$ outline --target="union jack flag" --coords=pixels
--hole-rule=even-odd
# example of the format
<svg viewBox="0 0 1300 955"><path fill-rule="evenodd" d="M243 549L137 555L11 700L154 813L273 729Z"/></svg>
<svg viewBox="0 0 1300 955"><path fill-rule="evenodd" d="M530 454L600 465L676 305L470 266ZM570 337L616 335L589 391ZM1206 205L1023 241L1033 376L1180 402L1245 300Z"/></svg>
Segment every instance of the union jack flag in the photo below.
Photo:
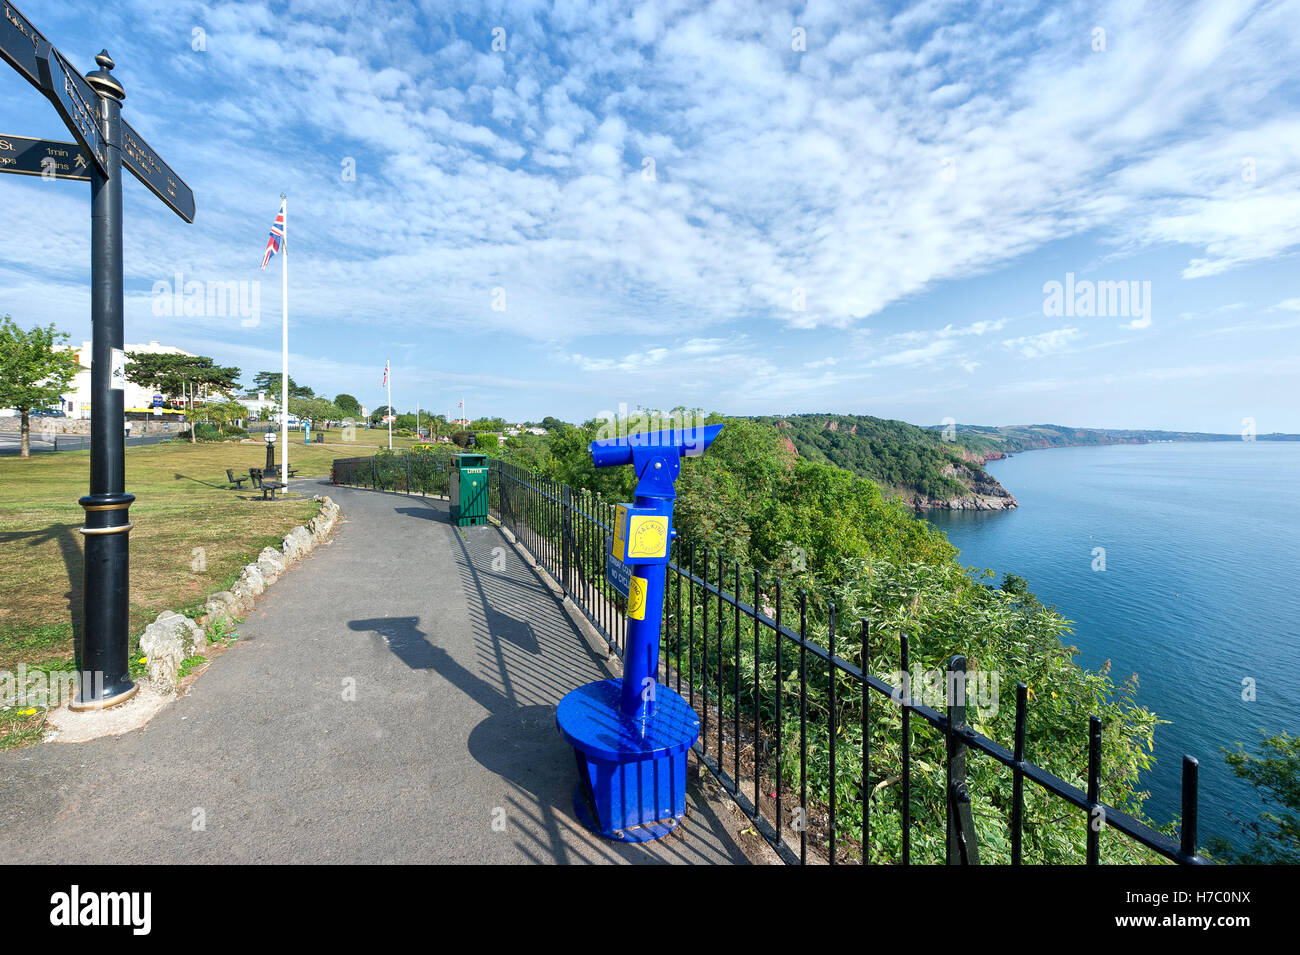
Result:
<svg viewBox="0 0 1300 955"><path fill-rule="evenodd" d="M386 386L388 381L389 366L389 362L386 361L383 378L382 386Z"/></svg>
<svg viewBox="0 0 1300 955"><path fill-rule="evenodd" d="M273 255L282 249L285 236L285 203L282 198L282 204L270 232L261 268L263 271Z"/></svg>

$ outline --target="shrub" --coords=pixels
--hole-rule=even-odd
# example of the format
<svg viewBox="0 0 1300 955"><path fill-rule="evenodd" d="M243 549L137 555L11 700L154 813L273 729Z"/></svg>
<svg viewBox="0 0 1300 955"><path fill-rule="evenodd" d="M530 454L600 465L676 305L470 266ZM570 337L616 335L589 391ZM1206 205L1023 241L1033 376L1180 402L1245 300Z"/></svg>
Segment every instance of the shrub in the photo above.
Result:
<svg viewBox="0 0 1300 955"><path fill-rule="evenodd" d="M195 436L198 441L220 441L225 437L215 425L203 422L199 422L194 427ZM189 428L177 433L176 437L181 440L190 440L191 434Z"/></svg>

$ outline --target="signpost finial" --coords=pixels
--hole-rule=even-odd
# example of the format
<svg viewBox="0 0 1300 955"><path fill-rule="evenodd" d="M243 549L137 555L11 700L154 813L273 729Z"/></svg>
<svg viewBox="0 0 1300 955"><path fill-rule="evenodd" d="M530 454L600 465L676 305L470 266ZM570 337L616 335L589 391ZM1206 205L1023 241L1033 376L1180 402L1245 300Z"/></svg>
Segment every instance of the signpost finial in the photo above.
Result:
<svg viewBox="0 0 1300 955"><path fill-rule="evenodd" d="M121 102L125 97L124 89L111 72L115 64L105 48L95 58L96 63L101 68L86 75L85 80L95 91L104 96L109 96Z"/></svg>

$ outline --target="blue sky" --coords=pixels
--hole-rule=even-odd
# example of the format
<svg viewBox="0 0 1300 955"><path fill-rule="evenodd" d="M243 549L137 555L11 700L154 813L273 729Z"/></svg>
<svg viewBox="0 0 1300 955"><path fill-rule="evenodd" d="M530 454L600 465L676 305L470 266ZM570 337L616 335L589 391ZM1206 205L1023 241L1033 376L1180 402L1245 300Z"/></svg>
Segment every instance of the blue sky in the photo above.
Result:
<svg viewBox="0 0 1300 955"><path fill-rule="evenodd" d="M186 226L132 179L126 182L126 341L160 340L253 372L280 367L280 265L257 271L281 191L290 195L291 374L322 393L350 392L372 407L383 403L382 365L392 359L395 405L451 412L462 395L472 415L581 420L611 408L685 405L737 414L832 411L936 422L1171 428L1237 432L1249 416L1260 431L1300 431L1300 80L1300 3L806 3L486 3L307 0L279 3L28 0L19 6L84 73L106 45L127 93L124 115L196 192L198 219ZM89 187L9 175L0 184L0 309L24 325L53 321L78 341L89 336ZM230 315L160 316L155 288L181 274L186 283L262 282L257 324ZM10 69L0 70L0 132L69 139L49 105ZM1130 281L1139 293L1120 314L1047 314L1047 286Z"/></svg>

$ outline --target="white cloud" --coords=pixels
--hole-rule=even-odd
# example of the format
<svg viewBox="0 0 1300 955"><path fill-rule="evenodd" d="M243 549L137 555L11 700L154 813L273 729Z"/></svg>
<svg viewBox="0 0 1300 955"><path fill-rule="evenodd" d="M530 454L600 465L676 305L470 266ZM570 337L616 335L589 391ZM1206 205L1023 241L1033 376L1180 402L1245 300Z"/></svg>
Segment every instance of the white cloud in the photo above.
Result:
<svg viewBox="0 0 1300 955"><path fill-rule="evenodd" d="M1060 352L1081 338L1083 334L1075 327L1064 327L1047 332L1005 340L1002 344L1007 348L1015 351L1025 358L1036 358Z"/></svg>
<svg viewBox="0 0 1300 955"><path fill-rule="evenodd" d="M364 319L396 310L421 313L423 323L452 326L483 287L504 284L529 311L476 316L513 333L543 337L634 326L647 306L705 327L756 312L797 327L848 326L936 282L984 271L1050 241L1091 228L1135 246L1180 242L1192 250L1184 274L1207 276L1300 244L1300 135L1276 97L1300 51L1295 1L1225 11L1214 2L1176 11L1111 4L1099 10L986 11L930 3L887 20L868 10L849 18L806 10L809 50L789 51L790 16L775 4L638 5L630 16L617 5L598 4L581 16L565 10L514 12L506 54L492 53L487 28L448 37L412 11L356 0L343 20L323 5L311 23L213 3L208 42L222 53L199 62L197 82L234 125L225 135L255 134L236 167L197 125L186 169L202 169L204 231L191 239L198 255L228 255L234 204L268 191L244 172L262 166L294 174L301 227L328 241L329 265L309 274L323 310ZM286 167L284 153L324 136L370 155L352 188ZM135 0L160 37L193 17L183 6L169 16ZM1093 22L1111 23L1112 50L1094 55L1087 47ZM176 142L175 101L146 90L150 112L168 110L169 141ZM657 159L658 183L645 183L629 147ZM1248 190L1238 176L1241 155L1258 157L1258 179ZM347 25L384 22L387 42ZM807 310L791 310L791 288L806 289ZM386 295L357 296L362 274ZM243 76L248 88L213 86Z"/></svg>
<svg viewBox="0 0 1300 955"><path fill-rule="evenodd" d="M1173 248L1185 277L1198 280L1292 253L1300 244L1300 131L1292 65L1300 59L1300 1L1162 6L924 2L891 16L872 6L807 5L795 17L779 2L530 3L488 8L463 0L441 4L318 0L283 11L263 3L123 0L111 15L133 25L115 51L128 87L131 120L197 191L200 218L193 228L178 224L133 182L127 183L128 286L138 290L179 270L203 279L252 279L279 191L289 189L294 311L303 332L374 337L476 333L571 354L565 372L618 370L667 382L664 360L631 349L652 333L688 360L679 379L742 401L757 400L753 372L771 373L777 399L829 393L876 370L920 368L972 373L991 358L1078 350L1077 329L998 340L1007 320L900 329L831 355L821 339L783 368L731 332L853 328L892 305L988 271L1067 238L1088 235L1126 255ZM85 195L8 181L0 228L28 238L9 245L0 283L7 305L53 319L85 298ZM200 16L208 31L209 53L172 52ZM500 19L509 30L507 51L492 52L490 28ZM1108 52L1090 52L1091 28L1107 25ZM807 30L807 52L789 49L793 21ZM148 321L138 294L128 301L128 325ZM356 182L339 178L343 158L356 159ZM65 19L80 12L70 0L49 0ZM505 288L507 309L492 310L491 290ZM243 331L204 331L242 346ZM792 309L793 288L805 290L807 309ZM645 156L655 159L655 181L641 175Z"/></svg>

